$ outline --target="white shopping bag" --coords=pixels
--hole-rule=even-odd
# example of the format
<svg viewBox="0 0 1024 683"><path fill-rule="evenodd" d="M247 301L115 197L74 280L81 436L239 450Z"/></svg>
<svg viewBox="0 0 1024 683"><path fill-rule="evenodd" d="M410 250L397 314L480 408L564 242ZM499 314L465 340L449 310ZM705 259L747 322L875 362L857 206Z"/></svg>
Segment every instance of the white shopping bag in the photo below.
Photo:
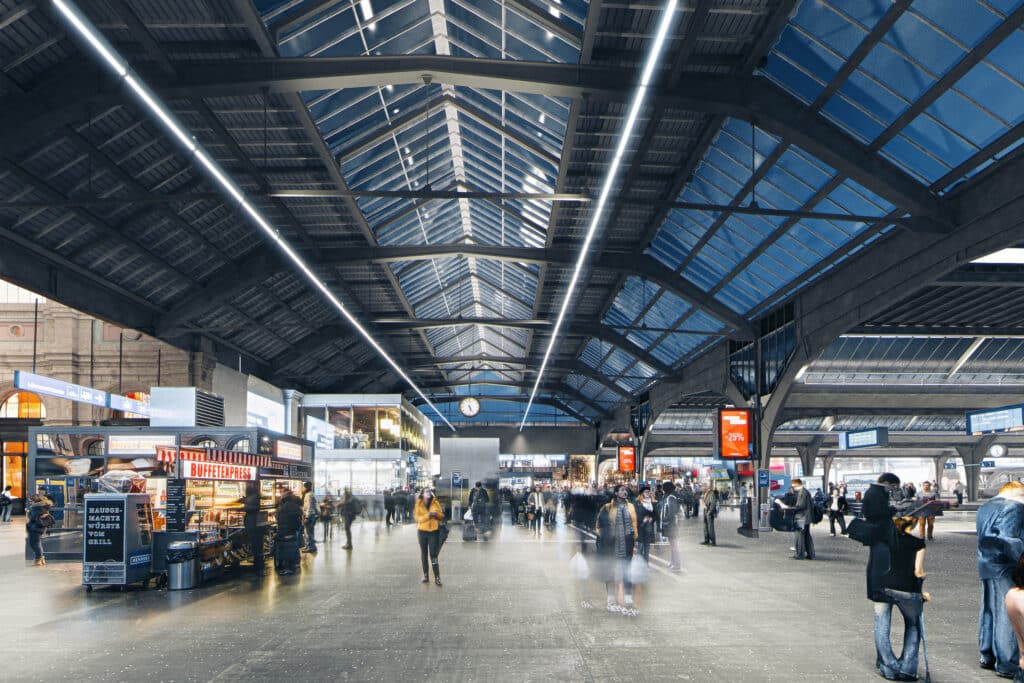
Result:
<svg viewBox="0 0 1024 683"><path fill-rule="evenodd" d="M471 509L469 509L465 512L464 517L463 516L464 521L473 521L473 517Z"/></svg>
<svg viewBox="0 0 1024 683"><path fill-rule="evenodd" d="M649 574L649 566L642 556L635 554L631 561L629 570L630 574L631 582L636 584L648 582Z"/></svg>
<svg viewBox="0 0 1024 683"><path fill-rule="evenodd" d="M585 580L589 578L590 574L590 569L585 557L578 551L570 560L570 567L574 575L577 580Z"/></svg>

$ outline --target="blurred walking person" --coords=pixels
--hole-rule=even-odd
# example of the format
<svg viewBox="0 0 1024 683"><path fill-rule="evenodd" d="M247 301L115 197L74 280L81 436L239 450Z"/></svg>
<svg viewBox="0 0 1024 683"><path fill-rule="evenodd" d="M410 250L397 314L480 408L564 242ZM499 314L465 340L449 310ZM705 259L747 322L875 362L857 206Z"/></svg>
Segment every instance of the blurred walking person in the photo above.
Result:
<svg viewBox="0 0 1024 683"><path fill-rule="evenodd" d="M420 551L421 565L423 573L421 583L429 583L429 567L433 568L435 585L442 586L441 582L438 557L440 546L440 526L444 520L444 514L440 504L433 495L431 490L425 488L418 497L414 507L413 516L418 526L417 534Z"/></svg>
<svg viewBox="0 0 1024 683"><path fill-rule="evenodd" d="M536 485L533 492L528 495L527 502L527 514L530 524L530 528L538 536L541 532L541 526L543 510L543 496L540 485Z"/></svg>
<svg viewBox="0 0 1024 683"><path fill-rule="evenodd" d="M383 494L384 498L385 518L386 527L392 526L395 521L394 519L395 513L395 499L391 489L385 489Z"/></svg>
<svg viewBox="0 0 1024 683"><path fill-rule="evenodd" d="M599 553L607 589L607 608L609 612L635 616L637 612L634 607L633 588L629 568L633 557L638 530L636 510L628 501L628 488L624 485L616 485L613 499L602 507L598 514L595 527L597 535Z"/></svg>
<svg viewBox="0 0 1024 683"><path fill-rule="evenodd" d="M353 549L351 530L352 523L355 519L362 511L362 504L354 497L349 489L345 487L340 507L340 512L344 526L344 530L346 537L346 543L342 548L348 550Z"/></svg>
<svg viewBox="0 0 1024 683"><path fill-rule="evenodd" d="M42 539L48 529L54 525L54 518L51 513L53 503L41 486L38 493L30 498L27 514L26 530L27 534L27 542L34 555L34 566L46 566L45 558L42 546Z"/></svg>
<svg viewBox="0 0 1024 683"><path fill-rule="evenodd" d="M837 486L833 486L830 490L827 502L829 518L830 530L832 536L836 536L836 521L839 522L840 530L842 535L847 535L845 517L848 507L848 502L844 492Z"/></svg>
<svg viewBox="0 0 1024 683"><path fill-rule="evenodd" d="M333 539L333 524L335 508L335 500L328 492L319 506L319 518L322 525L323 537L323 541L326 543L329 537Z"/></svg>
<svg viewBox="0 0 1024 683"><path fill-rule="evenodd" d="M675 484L671 481L664 481L662 485L663 498L660 508L660 519L662 534L667 538L670 549L670 562L669 569L677 572L681 570L681 558L679 549L678 528L678 517L681 503L675 493Z"/></svg>
<svg viewBox="0 0 1024 683"><path fill-rule="evenodd" d="M933 488L931 483L926 481L922 484L922 488L917 497L916 505L921 506L927 506L917 511L917 517L919 520L919 537L922 539L933 540L934 526L935 518L938 512L936 503L938 500L938 492Z"/></svg>

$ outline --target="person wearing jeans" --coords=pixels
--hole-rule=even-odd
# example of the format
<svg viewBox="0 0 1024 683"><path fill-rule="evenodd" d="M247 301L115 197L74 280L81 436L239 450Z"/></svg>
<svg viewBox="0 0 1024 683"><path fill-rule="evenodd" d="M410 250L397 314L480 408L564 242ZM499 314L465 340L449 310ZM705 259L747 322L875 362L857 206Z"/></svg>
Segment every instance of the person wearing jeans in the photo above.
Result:
<svg viewBox="0 0 1024 683"><path fill-rule="evenodd" d="M977 564L981 587L981 601L979 617L979 659L981 668L993 669L1000 675L1007 678L1015 675L1019 669L1020 650L1004 605L1006 595L1014 585L1012 574L1018 560L1024 553L1024 483L1011 481L1000 488L998 495L985 503L976 513L976 526L978 543Z"/></svg>
<svg viewBox="0 0 1024 683"><path fill-rule="evenodd" d="M664 498L661 502L660 513L662 532L669 542L671 562L668 569L677 572L681 570L681 559L678 541L678 527L677 523L679 511L681 504L675 493L675 484L670 481L666 481L661 484Z"/></svg>
<svg viewBox="0 0 1024 683"><path fill-rule="evenodd" d="M881 675L888 680L912 681L917 679L918 653L921 638L923 611L923 602L930 597L921 591L924 574L925 541L910 535L910 531L917 526L917 517L901 517L893 520L897 532L891 554L891 568L885 577L882 599L874 601L874 636L877 656L876 665ZM893 653L890 637L892 606L897 606L904 620L903 650L898 659Z"/></svg>
<svg viewBox="0 0 1024 683"><path fill-rule="evenodd" d="M433 568L436 586L442 586L439 571L440 527L444 520L443 510L430 489L425 488L418 497L413 510L413 516L418 526L417 534L420 551L421 565L423 573L422 583L429 583L429 567Z"/></svg>

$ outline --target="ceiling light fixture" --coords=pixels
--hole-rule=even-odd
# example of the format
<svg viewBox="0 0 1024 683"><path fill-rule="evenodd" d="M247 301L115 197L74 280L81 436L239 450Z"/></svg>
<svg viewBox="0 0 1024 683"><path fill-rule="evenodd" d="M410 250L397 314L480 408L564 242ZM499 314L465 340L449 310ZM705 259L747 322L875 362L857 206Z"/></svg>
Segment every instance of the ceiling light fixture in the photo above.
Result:
<svg viewBox="0 0 1024 683"><path fill-rule="evenodd" d="M677 0L670 0L666 4L644 66L639 85L635 93L613 157L607 172L570 280L534 385L519 428L520 432L524 428L541 383L552 352L557 342L564 319L570 304L592 241L604 217L606 205L618 176L619 169L635 127L664 48L668 32L672 25L677 7Z"/></svg>
<svg viewBox="0 0 1024 683"><path fill-rule="evenodd" d="M284 238L248 200L240 188L196 141L139 76L133 73L127 62L74 4L67 0L53 0L54 6L75 30L130 88L144 105L185 148L194 158L253 221L277 246L316 289L323 295L394 370L434 411L453 432L457 430L371 334L359 322Z"/></svg>

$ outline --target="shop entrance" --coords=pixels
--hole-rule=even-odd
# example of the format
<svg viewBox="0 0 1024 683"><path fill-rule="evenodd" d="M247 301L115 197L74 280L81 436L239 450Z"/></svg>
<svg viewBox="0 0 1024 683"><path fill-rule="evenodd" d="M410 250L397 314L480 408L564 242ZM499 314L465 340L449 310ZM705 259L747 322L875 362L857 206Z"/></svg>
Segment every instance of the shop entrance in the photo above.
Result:
<svg viewBox="0 0 1024 683"><path fill-rule="evenodd" d="M10 493L14 501L12 513L16 515L24 514L27 489L28 435L29 428L41 426L45 417L45 406L37 395L29 392L15 391L4 396L0 402L0 489L11 487Z"/></svg>

